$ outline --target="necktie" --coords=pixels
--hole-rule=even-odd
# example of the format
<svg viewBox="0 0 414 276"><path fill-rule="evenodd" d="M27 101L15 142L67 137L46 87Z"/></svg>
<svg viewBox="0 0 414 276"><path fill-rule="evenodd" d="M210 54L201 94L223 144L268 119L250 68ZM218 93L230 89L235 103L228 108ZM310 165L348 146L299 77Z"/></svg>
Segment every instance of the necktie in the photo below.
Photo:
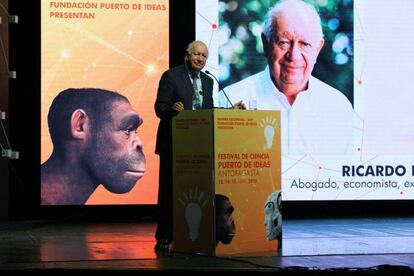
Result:
<svg viewBox="0 0 414 276"><path fill-rule="evenodd" d="M193 74L192 76L193 84L193 92L194 90L193 97L193 110L196 110L201 108L202 104L202 97L200 93L200 90L198 86L198 80L197 82L198 77L197 74Z"/></svg>

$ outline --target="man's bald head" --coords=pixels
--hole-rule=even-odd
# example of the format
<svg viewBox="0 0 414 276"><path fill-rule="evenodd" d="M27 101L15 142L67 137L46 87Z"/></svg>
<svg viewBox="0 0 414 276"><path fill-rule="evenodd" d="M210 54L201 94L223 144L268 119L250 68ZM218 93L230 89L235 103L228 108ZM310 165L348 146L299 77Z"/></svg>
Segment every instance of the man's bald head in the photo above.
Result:
<svg viewBox="0 0 414 276"><path fill-rule="evenodd" d="M307 3L300 0L287 0L279 2L275 5L268 11L266 19L263 26L263 33L266 37L268 42L270 42L272 37L277 33L277 29L278 25L277 23L279 18L293 18L302 20L314 27L315 39L319 40L323 39L323 34L320 17L315 7Z"/></svg>

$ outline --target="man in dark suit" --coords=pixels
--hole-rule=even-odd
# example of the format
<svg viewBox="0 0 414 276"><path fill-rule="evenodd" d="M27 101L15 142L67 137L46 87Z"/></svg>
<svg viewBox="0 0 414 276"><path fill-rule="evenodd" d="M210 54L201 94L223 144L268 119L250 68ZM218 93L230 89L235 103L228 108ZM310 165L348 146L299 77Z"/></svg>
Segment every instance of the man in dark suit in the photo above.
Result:
<svg viewBox="0 0 414 276"><path fill-rule="evenodd" d="M172 179L173 175L172 170L172 117L176 115L181 111L185 109L192 110L213 108L213 100L212 96L213 84L213 79L200 71L204 68L208 55L208 50L206 45L200 41L193 41L187 47L184 59L184 64L165 71L160 80L155 105L155 110L156 114L160 119L157 135L156 149L155 151L160 157L159 185L158 200L158 224L155 236L157 242L155 248L156 251L171 251L172 247L173 233L173 207L172 200L173 194Z"/></svg>

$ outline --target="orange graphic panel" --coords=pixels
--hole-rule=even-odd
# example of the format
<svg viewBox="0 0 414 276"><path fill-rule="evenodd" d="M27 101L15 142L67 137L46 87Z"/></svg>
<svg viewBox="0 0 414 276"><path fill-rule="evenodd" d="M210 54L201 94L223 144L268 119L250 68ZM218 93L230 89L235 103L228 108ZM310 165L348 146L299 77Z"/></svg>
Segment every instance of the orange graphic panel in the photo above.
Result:
<svg viewBox="0 0 414 276"><path fill-rule="evenodd" d="M142 141L147 163L147 170L144 176L131 191L125 194L112 194L100 185L90 197L86 204L156 204L158 187L158 157L154 153L158 121L153 108L160 76L169 66L169 27L168 0L112 0L93 2L74 2L57 0L53 1L42 0L41 29L42 36L41 51L41 164L48 159L52 151L52 147L47 122L47 116L50 105L58 93L67 88L99 88L117 92L127 97L133 107L143 119L144 123L138 130L138 134Z"/></svg>

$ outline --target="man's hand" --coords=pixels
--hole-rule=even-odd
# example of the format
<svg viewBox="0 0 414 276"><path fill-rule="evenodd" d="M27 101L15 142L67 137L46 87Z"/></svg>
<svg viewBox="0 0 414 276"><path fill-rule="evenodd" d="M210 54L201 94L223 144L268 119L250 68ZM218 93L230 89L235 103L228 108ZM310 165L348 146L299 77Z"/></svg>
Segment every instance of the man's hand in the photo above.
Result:
<svg viewBox="0 0 414 276"><path fill-rule="evenodd" d="M245 104L241 101L238 102L234 104L233 105L234 109L241 109L245 110L246 108Z"/></svg>
<svg viewBox="0 0 414 276"><path fill-rule="evenodd" d="M182 111L183 109L184 111L184 106L182 102L177 102L173 104L172 109L178 112Z"/></svg>

